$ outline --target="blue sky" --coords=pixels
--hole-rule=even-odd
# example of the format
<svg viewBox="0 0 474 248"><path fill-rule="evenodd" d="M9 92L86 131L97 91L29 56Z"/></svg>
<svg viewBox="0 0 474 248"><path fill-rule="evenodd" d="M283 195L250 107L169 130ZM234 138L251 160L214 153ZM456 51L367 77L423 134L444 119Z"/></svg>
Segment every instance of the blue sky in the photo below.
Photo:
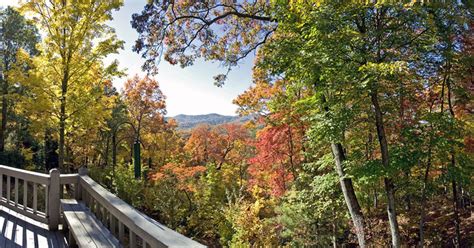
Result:
<svg viewBox="0 0 474 248"><path fill-rule="evenodd" d="M227 71L217 63L198 61L192 66L184 69L178 66L173 66L163 60L160 64L159 73L155 78L157 79L163 92L167 98L167 106L168 116L173 116L179 114L200 114L215 113L227 115L235 115L236 106L232 104L232 100L248 88L251 84L251 71L253 60L253 55L244 60L238 68L234 68L229 75L228 80L225 85L221 88L216 87L213 83L213 76ZM121 68L126 69L127 74L131 76L137 73L144 74L141 70L143 60L140 55L132 52L132 46L137 37L137 33L131 27L130 23L132 14L141 12L147 0L125 0L124 5L121 9L113 14L114 20L109 24L116 29L116 33L120 39L125 41L124 49L117 55L113 55L106 59L106 62L114 59L118 59ZM0 0L0 6L17 5L17 0ZM114 80L114 85L120 89L127 78L119 78Z"/></svg>

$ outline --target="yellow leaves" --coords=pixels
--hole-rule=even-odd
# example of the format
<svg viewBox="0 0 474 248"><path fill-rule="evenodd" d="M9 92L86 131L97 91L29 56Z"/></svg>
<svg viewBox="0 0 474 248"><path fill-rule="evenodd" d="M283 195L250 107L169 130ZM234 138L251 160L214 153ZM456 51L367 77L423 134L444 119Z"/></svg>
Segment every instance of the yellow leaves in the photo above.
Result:
<svg viewBox="0 0 474 248"><path fill-rule="evenodd" d="M401 73L407 70L407 63L404 61L395 61L397 62L377 63L369 62L359 67L359 72L364 72L371 75L376 75L383 76L394 75L400 73Z"/></svg>
<svg viewBox="0 0 474 248"><path fill-rule="evenodd" d="M38 129L51 128L57 131L61 119L65 120L66 125L65 129L67 140L92 132L105 125L105 121L110 115L115 96L107 96L107 89L111 87L110 80L115 76L120 75L116 61L106 68L101 60L108 55L116 52L123 47L123 41L118 40L113 29L106 24L111 18L111 11L118 8L124 3L120 0L74 0L28 0L23 2L20 9L30 17L34 18L44 37L43 41L38 47L40 55L30 60L24 52L18 53L18 61L28 65L29 73L19 70L15 71L21 85L27 89L28 93L20 102L18 106L27 111L33 127Z"/></svg>

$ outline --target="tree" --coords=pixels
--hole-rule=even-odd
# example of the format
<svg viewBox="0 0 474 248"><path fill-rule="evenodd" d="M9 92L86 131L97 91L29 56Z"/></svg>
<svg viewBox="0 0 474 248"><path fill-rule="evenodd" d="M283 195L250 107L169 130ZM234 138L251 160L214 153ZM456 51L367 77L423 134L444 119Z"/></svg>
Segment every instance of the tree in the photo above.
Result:
<svg viewBox="0 0 474 248"><path fill-rule="evenodd" d="M11 104L10 93L12 90L12 83L15 83L13 78L8 78L8 72L16 64L17 52L21 49L27 52L31 57L37 53L36 46L40 39L37 29L32 22L25 19L21 14L11 7L7 7L6 9L0 9L0 37L1 59L2 63L1 70L2 74L1 78L2 82L1 90L2 98L2 121L0 131L0 152L4 152L9 110Z"/></svg>
<svg viewBox="0 0 474 248"><path fill-rule="evenodd" d="M248 131L242 125L228 123L230 124L224 124L213 127L206 125L201 125L193 129L189 138L184 148L191 156L192 163L197 164L204 165L208 163L212 163L216 164L218 170L226 163L235 165L237 164L241 164L249 154L245 148L249 143L251 139Z"/></svg>
<svg viewBox="0 0 474 248"><path fill-rule="evenodd" d="M162 56L171 64L179 64L183 67L192 65L195 60L199 58L218 61L227 68L227 73L243 59L249 55L268 40L271 35L276 29L276 24L271 16L271 8L267 1L243 1L239 2L221 1L165 1L156 0L148 2L141 14L133 14L132 27L137 30L139 36L134 47L135 52L142 53L147 60L143 66L146 71L157 72L158 62ZM214 78L217 85L222 85L226 78L226 74L220 74Z"/></svg>
<svg viewBox="0 0 474 248"><path fill-rule="evenodd" d="M460 199L461 185L469 184L469 165L472 132L468 131L472 124L466 116L470 93L466 84L472 76L471 42L467 41L472 29L472 4L467 1L443 4L361 3L339 3L327 1L265 1L227 3L223 1L193 2L155 1L146 6L142 14L134 16L133 25L140 34L135 49L148 59L144 66L148 70L157 69L160 56L171 63L189 67L198 58L218 61L228 68L249 54L248 43L257 54L254 70L254 86L236 100L243 114L259 114L260 123L272 134L266 135L266 144L284 144L276 141L290 139L282 132L270 131L300 122L308 125L302 139L307 143L302 146L303 165L316 166L331 153L341 188L342 194L351 217L360 246L365 247L367 241L377 239L375 235L367 235L366 220L371 222L376 217L369 207L362 216L362 208L372 196L366 193L374 190L374 202L378 210L377 188L383 188L388 222L386 230L390 231L392 246L399 247L404 240L400 235L397 213L405 211L412 213L410 202L422 198L421 203L424 208L432 193L439 193L448 188L452 191L453 221L457 235L455 245L460 241ZM266 165L283 161L279 145L266 150L267 154L278 159L268 163L258 151L267 146L262 143L256 154ZM302 196L309 187L309 180L294 180L293 190ZM322 176L324 180L332 177L328 171L307 170L314 176ZM271 168L264 165L263 170L254 170L263 174L271 172ZM200 154L208 154L208 145L202 147ZM398 199L408 207L404 210L398 207ZM420 240L423 235L423 221L420 221ZM217 76L218 86L226 78ZM249 30L242 32L243 22ZM418 185L423 185L422 190L415 190ZM314 201L318 206L324 202Z"/></svg>
<svg viewBox="0 0 474 248"><path fill-rule="evenodd" d="M139 141L141 131L145 123L148 124L157 126L162 124L164 120L163 117L166 113L165 97L160 89L157 81L147 76L141 79L137 74L134 77L129 79L125 82L123 92L124 102L126 105L135 133L136 140Z"/></svg>
<svg viewBox="0 0 474 248"><path fill-rule="evenodd" d="M272 34L276 31L279 20L272 16L274 9L267 1L256 1L252 3L245 1L241 3L231 3L218 1L206 2L181 2L177 4L173 1L154 1L146 6L142 13L133 15L132 26L138 31L139 37L134 48L136 52L141 52L148 59L143 68L152 71L157 71L159 58L163 55L162 51L166 48L164 52L165 59L172 64L178 63L183 67L192 65L193 61L197 58L220 61L224 66L228 67L228 71L240 61L271 39ZM360 245L364 247L365 241L362 215L353 189L351 179L347 177L342 169L345 158L342 145L333 144L336 165L339 169L341 180L341 185L345 193L348 206L360 235ZM220 75L214 77L218 86L224 83L226 75ZM224 32L213 32L220 26Z"/></svg>
<svg viewBox="0 0 474 248"><path fill-rule="evenodd" d="M95 89L102 89L101 83L113 76L118 75L116 61L107 67L103 66L101 61L108 55L116 52L123 47L123 42L118 40L113 30L107 25L107 21L112 20L111 12L121 7L123 1L117 0L98 1L94 0L77 3L72 1L62 0L47 1L41 0L28 0L20 8L25 12L34 16L41 30L45 32L45 38L40 47L41 55L35 59L37 74L37 79L42 79L43 83L43 94L49 103L48 111L55 119L52 124L57 127L59 139L58 145L59 153L59 167L64 169L65 151L65 145L68 129L72 128L71 119L85 113L84 109L90 104L95 102L95 98L89 94Z"/></svg>

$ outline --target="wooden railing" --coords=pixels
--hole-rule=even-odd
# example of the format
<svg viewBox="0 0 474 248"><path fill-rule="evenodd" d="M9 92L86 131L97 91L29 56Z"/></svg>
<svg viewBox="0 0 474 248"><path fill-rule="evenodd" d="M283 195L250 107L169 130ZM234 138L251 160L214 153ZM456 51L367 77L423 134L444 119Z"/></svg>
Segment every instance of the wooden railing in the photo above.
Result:
<svg viewBox="0 0 474 248"><path fill-rule="evenodd" d="M27 171L6 166L0 164L0 204L35 220L49 225L52 230L56 229L59 222L59 209L57 212L51 213L51 205L59 205L59 194L57 198L57 202L54 202L56 197L51 197L55 190L50 187L51 182L59 181L59 172L53 169L49 175L40 173Z"/></svg>
<svg viewBox="0 0 474 248"><path fill-rule="evenodd" d="M87 169L81 168L78 174L65 174L61 175L57 169L52 169L49 174L33 172L0 165L0 204L33 219L48 225L50 230L57 230L60 220L60 200L65 192L71 195L76 199L83 202L120 242L123 246L136 247L205 247L199 243L184 236L170 229L138 211L110 192L96 182L87 175Z"/></svg>

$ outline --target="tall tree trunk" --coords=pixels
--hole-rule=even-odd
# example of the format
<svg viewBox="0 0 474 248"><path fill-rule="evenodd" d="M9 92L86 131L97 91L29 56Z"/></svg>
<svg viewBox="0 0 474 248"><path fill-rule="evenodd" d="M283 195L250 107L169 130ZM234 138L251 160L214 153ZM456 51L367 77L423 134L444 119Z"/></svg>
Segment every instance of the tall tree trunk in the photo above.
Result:
<svg viewBox="0 0 474 248"><path fill-rule="evenodd" d="M351 179L346 176L343 166L343 164L346 159L342 144L338 143L331 143L331 148L334 158L336 171L339 177L342 192L352 220L355 228L358 241L360 247L362 248L366 247L365 232L365 223L363 215L357 198L354 189ZM324 95L322 97L323 108L325 112L329 112L329 108L326 104L326 99Z"/></svg>
<svg viewBox="0 0 474 248"><path fill-rule="evenodd" d="M459 207L458 192L456 180L457 179L453 178L451 184L452 182L453 200L453 205L455 232L454 247L460 247L461 238L460 229ZM451 154L451 165L454 169L455 165L455 158L454 151L452 151Z"/></svg>
<svg viewBox="0 0 474 248"><path fill-rule="evenodd" d="M338 173L340 183L344 198L352 219L355 228L358 241L360 247L366 247L365 233L364 222L364 218L357 198L353 186L351 178L347 178L343 167L343 163L346 159L342 145L339 143L332 143L331 146L335 161L336 168L336 172Z"/></svg>
<svg viewBox="0 0 474 248"><path fill-rule="evenodd" d="M405 207L407 211L410 211L411 209L411 199L409 190L408 189L406 193L405 191L404 202L405 200ZM407 169L405 172L406 179L408 185L410 182L410 174L409 170L411 169Z"/></svg>
<svg viewBox="0 0 474 248"><path fill-rule="evenodd" d="M432 152L431 145L431 137L430 137L428 153L428 160L425 171L423 181L423 185L421 198L420 203L421 210L420 214L419 233L419 246L420 248L424 247L424 228L426 212L425 201L426 203L427 194L428 180L429 172L431 165L431 150Z"/></svg>
<svg viewBox="0 0 474 248"><path fill-rule="evenodd" d="M458 195L458 191L456 179L456 176L452 178L453 201L454 215L455 231L456 235L454 245L455 247L459 247L461 239L460 228L460 224L459 213L460 203ZM451 79L449 75L446 79L446 84L448 92L447 98L448 102L448 106L451 117L456 121L455 113L453 108L452 99L452 94ZM453 145L450 152L451 158L451 166L453 170L456 168L456 164L455 149ZM448 68L448 74L450 71Z"/></svg>
<svg viewBox="0 0 474 248"><path fill-rule="evenodd" d="M337 248L337 222L335 221L336 217L336 213L334 212L334 217L333 215L334 221L332 223L332 238L333 248ZM334 211L336 210L332 210Z"/></svg>
<svg viewBox="0 0 474 248"><path fill-rule="evenodd" d="M58 146L59 150L58 154L59 164L59 168L64 171L64 155L65 135L65 120L66 110L65 112L66 107L65 94L62 94L60 106L60 110L59 137L59 142Z"/></svg>
<svg viewBox="0 0 474 248"><path fill-rule="evenodd" d="M63 73L63 78L61 84L61 92L60 107L59 140L58 149L59 147L58 157L59 161L59 166L60 170L64 170L66 169L64 165L65 155L65 143L66 109L66 98L67 90L69 75L69 71L66 67Z"/></svg>
<svg viewBox="0 0 474 248"><path fill-rule="evenodd" d="M391 177L385 177L384 180L385 189L387 196L388 203L387 204L387 210L391 233L392 239L392 245L397 248L401 246L400 236L395 205L395 188ZM384 127L382 112L379 103L378 96L376 91L371 91L370 93L371 101L373 105L375 113L375 119L378 137L382 159L382 163L385 168L389 168L390 164L389 161L389 157L388 144Z"/></svg>
<svg viewBox="0 0 474 248"><path fill-rule="evenodd" d="M104 166L107 167L108 167L109 163L109 158L110 142L110 137L108 134L106 140L106 145L104 155Z"/></svg>
<svg viewBox="0 0 474 248"><path fill-rule="evenodd" d="M115 168L117 163L116 158L117 160L117 150L116 133L117 132L113 131L112 136L112 167L114 175L115 175Z"/></svg>
<svg viewBox="0 0 474 248"><path fill-rule="evenodd" d="M374 187L374 200L373 204L374 203L373 207L376 209L378 208L378 194L377 189L378 188Z"/></svg>
<svg viewBox="0 0 474 248"><path fill-rule="evenodd" d="M8 84L7 79L5 75L3 75L2 86L2 120L0 132L0 152L3 152L5 147L5 140L7 124L7 118L8 104L7 100L8 90Z"/></svg>

